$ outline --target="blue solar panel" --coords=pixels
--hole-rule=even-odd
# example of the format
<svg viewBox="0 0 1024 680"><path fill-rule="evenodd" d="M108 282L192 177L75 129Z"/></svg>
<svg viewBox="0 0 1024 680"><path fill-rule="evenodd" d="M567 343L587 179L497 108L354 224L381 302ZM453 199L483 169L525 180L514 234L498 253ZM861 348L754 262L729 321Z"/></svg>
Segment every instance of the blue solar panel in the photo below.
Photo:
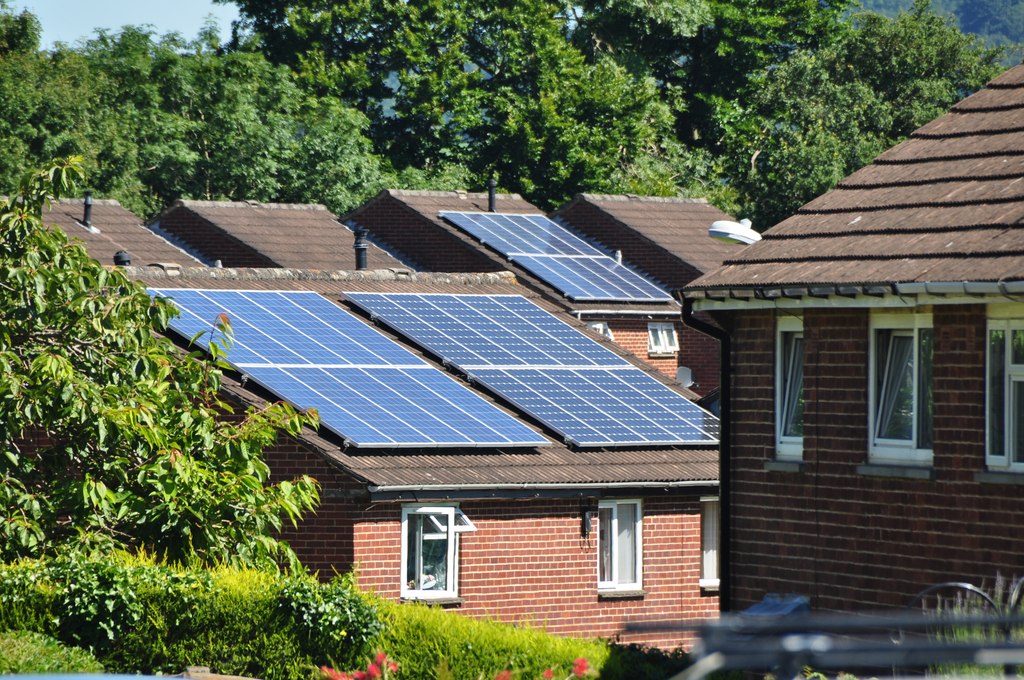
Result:
<svg viewBox="0 0 1024 680"><path fill-rule="evenodd" d="M463 370L467 375L579 446L717 444L718 419L629 362L520 296L380 294L351 292L345 295L350 301L416 343Z"/></svg>
<svg viewBox="0 0 1024 680"><path fill-rule="evenodd" d="M189 339L201 333L196 342L208 350L213 322L222 314L228 316L234 337L226 358L233 366L276 395L302 409L317 408L323 426L337 433L353 446L373 447L538 446L548 443L543 437L380 333L316 293L300 291L253 291L154 289L150 294L171 298L182 314L170 323L172 329Z"/></svg>
<svg viewBox="0 0 1024 680"><path fill-rule="evenodd" d="M645 302L674 300L667 291L638 273L626 267L559 224L541 215L528 215L442 211L440 216L537 276L574 301L598 301Z"/></svg>

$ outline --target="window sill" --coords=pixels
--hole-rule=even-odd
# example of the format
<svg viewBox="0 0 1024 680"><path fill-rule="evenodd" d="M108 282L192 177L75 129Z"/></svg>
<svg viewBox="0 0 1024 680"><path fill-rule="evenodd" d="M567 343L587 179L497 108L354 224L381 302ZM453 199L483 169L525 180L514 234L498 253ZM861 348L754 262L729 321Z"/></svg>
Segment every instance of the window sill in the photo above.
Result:
<svg viewBox="0 0 1024 680"><path fill-rule="evenodd" d="M678 352L676 351L663 351L653 352L649 351L648 357L653 359L674 358L677 356Z"/></svg>
<svg viewBox="0 0 1024 680"><path fill-rule="evenodd" d="M718 592L720 587L720 579L700 579L699 584L700 589L705 592Z"/></svg>
<svg viewBox="0 0 1024 680"><path fill-rule="evenodd" d="M436 605L440 606L444 608L455 607L461 606L464 602L463 598L459 597L427 597L403 596L399 599L401 603L418 603Z"/></svg>
<svg viewBox="0 0 1024 680"><path fill-rule="evenodd" d="M646 591L641 589L639 590L606 590L598 591L598 600L614 600L637 599L641 599L646 596Z"/></svg>
<svg viewBox="0 0 1024 680"><path fill-rule="evenodd" d="M805 467L805 463L801 461L777 460L770 460L765 462L764 467L764 471L791 473L799 473L804 471Z"/></svg>
<svg viewBox="0 0 1024 680"><path fill-rule="evenodd" d="M1019 486L1024 485L1024 473L1020 473L1005 471L985 471L976 473L974 478L976 482L981 483L1011 485L1015 485Z"/></svg>
<svg viewBox="0 0 1024 680"><path fill-rule="evenodd" d="M873 477L880 477L897 478L921 480L934 480L934 469L929 466L921 466L890 464L882 464L872 463L866 464L858 465L856 469L857 473L864 476Z"/></svg>

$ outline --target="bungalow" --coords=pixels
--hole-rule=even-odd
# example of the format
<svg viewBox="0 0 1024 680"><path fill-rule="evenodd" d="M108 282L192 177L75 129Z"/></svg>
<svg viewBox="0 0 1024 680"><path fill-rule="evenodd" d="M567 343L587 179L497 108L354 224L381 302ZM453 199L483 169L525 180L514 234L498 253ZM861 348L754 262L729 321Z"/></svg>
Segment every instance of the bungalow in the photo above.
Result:
<svg viewBox="0 0 1024 680"><path fill-rule="evenodd" d="M568 311L598 332L672 378L677 376L679 345L676 329L681 307L667 288L623 263L621 252L602 247L564 224L548 219L543 212L516 194L386 190L342 218L354 229L365 229L374 240L419 271L491 272L511 270L523 286Z"/></svg>
<svg viewBox="0 0 1024 680"><path fill-rule="evenodd" d="M732 385L730 435L723 443L724 564L723 609L742 609L772 592L807 595L817 609L852 610L904 605L925 587L948 580L991 586L997 577L1024 577L1024 508L1020 503L1024 474L1024 65L1008 71L764 234L762 238L686 288L693 308L710 314L729 334Z"/></svg>
<svg viewBox="0 0 1024 680"><path fill-rule="evenodd" d="M540 626L555 634L601 637L673 648L693 640L674 623L717 616L717 420L689 401L695 397L599 336L587 333L583 323L504 273L436 274L389 270L315 272L280 269L183 268L175 271L130 266L126 271L156 294L172 298L184 313L171 329L182 344L223 310L232 320L236 340L227 357L236 366L224 382L228 395L242 405L285 399L301 407L318 406L322 425L294 439L282 437L264 453L276 479L309 474L320 480L322 502L316 513L284 534L305 565L326 578L354 568L361 586L400 602L429 602L467 615ZM628 622L647 622L658 631L623 633ZM632 396L610 396L624 389Z"/></svg>
<svg viewBox="0 0 1024 680"><path fill-rule="evenodd" d="M580 194L555 212L554 217L609 250L621 252L623 260L655 279L676 296L693 280L719 267L724 260L736 253L738 245L707 238L708 228L714 221L734 219L702 199L650 197L619 195ZM676 320L672 328L678 339L677 365L671 369L698 394L708 395L719 386L719 346L717 340ZM666 329L658 327L666 322L650 322L648 326L648 360L657 362L654 352ZM710 318L701 315L702 320L710 322Z"/></svg>

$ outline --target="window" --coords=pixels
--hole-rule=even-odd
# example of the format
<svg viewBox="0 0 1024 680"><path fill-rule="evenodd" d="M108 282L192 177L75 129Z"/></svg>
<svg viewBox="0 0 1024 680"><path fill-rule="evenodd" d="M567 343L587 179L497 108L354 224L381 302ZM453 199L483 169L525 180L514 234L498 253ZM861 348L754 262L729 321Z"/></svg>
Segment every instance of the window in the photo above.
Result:
<svg viewBox="0 0 1024 680"><path fill-rule="evenodd" d="M794 318L783 318L778 321L776 341L776 437L777 455L779 459L801 460L802 456L804 400L803 377L803 349L804 345L802 319Z"/></svg>
<svg viewBox="0 0 1024 680"><path fill-rule="evenodd" d="M642 521L640 500L635 500L599 501L598 512L598 589L619 590L639 590L642 586L641 574L642 568L641 562L642 548L641 529Z"/></svg>
<svg viewBox="0 0 1024 680"><path fill-rule="evenodd" d="M674 324L670 322L656 322L648 324L648 354L664 354L676 352L679 348Z"/></svg>
<svg viewBox="0 0 1024 680"><path fill-rule="evenodd" d="M987 376L987 462L990 467L998 467L1024 471L1024 320L1009 321L990 321L988 329Z"/></svg>
<svg viewBox="0 0 1024 680"><path fill-rule="evenodd" d="M720 518L720 503L718 497L703 497L701 501L702 522L701 527L702 562L699 586L703 589L719 589L719 556Z"/></svg>
<svg viewBox="0 0 1024 680"><path fill-rule="evenodd" d="M891 315L872 316L871 358L871 453L874 461L903 463L931 463L932 454L933 412L932 377L933 332L931 314Z"/></svg>
<svg viewBox="0 0 1024 680"><path fill-rule="evenodd" d="M401 593L402 597L417 599L433 599L457 596L457 562L459 533L475 531L475 527L459 508L452 506L404 506L402 512L402 556L403 572Z"/></svg>
<svg viewBox="0 0 1024 680"><path fill-rule="evenodd" d="M612 332L607 321L589 321L587 325L593 330L607 338L609 340L614 340Z"/></svg>

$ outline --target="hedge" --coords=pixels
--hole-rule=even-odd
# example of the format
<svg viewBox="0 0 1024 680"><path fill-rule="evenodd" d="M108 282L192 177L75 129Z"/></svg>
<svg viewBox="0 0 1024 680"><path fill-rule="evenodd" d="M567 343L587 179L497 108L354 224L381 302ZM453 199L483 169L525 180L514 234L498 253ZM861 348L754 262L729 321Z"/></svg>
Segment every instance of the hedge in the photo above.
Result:
<svg viewBox="0 0 1024 680"><path fill-rule="evenodd" d="M72 647L66 647L55 640L42 634L26 631L0 633L0 675L17 674L38 674L42 673L57 674L98 673L104 670L101 664L87 651Z"/></svg>

